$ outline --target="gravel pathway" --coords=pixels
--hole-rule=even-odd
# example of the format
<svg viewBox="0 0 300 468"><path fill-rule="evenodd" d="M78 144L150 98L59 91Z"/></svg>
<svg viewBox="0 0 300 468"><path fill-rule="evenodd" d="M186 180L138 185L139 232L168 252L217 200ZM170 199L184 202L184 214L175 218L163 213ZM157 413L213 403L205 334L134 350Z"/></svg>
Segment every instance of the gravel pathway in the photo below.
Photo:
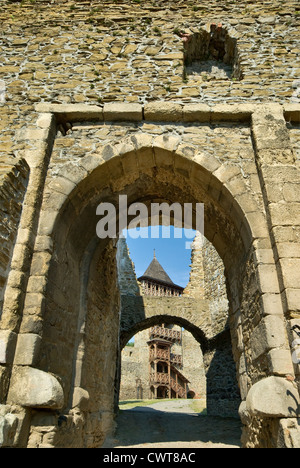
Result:
<svg viewBox="0 0 300 468"><path fill-rule="evenodd" d="M163 401L147 406L142 406L131 409L120 411L117 421L118 427L114 440L107 441L103 448L219 448L240 448L241 426L240 421L236 419L215 417L200 415L193 410L191 406L191 400L181 400Z"/></svg>

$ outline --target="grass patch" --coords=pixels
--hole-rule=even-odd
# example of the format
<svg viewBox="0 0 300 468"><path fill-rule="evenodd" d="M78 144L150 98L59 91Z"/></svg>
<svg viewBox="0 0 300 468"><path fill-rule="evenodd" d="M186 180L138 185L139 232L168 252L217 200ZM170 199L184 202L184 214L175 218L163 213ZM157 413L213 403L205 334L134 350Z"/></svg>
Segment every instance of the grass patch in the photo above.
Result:
<svg viewBox="0 0 300 468"><path fill-rule="evenodd" d="M124 410L131 409L137 407L148 406L152 405L161 401L172 401L170 400L164 400L154 399L152 400L131 400L121 401L119 402L119 406L120 410Z"/></svg>
<svg viewBox="0 0 300 468"><path fill-rule="evenodd" d="M207 415L206 403L204 400L198 399L192 399L190 403L190 407L193 411L202 415Z"/></svg>

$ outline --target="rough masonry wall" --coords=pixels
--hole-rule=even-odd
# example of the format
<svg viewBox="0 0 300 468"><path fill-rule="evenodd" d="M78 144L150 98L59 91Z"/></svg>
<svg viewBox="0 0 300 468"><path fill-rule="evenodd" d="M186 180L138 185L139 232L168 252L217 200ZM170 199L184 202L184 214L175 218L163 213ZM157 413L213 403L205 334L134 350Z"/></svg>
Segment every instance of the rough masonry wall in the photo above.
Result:
<svg viewBox="0 0 300 468"><path fill-rule="evenodd" d="M25 195L29 173L29 169L27 164L23 159L13 163L10 159L9 161L2 161L0 172L0 198L1 202L0 209L0 241L1 245L0 266L0 317L1 319L4 292L9 270L11 264L12 254L16 239L18 227L20 219L22 207L22 203Z"/></svg>
<svg viewBox="0 0 300 468"><path fill-rule="evenodd" d="M162 199L205 201L206 235L223 258L226 272L232 345L243 403L239 411L245 426L244 442L248 446L278 446L280 437L285 445L297 446L297 407L299 398L294 381L299 384L299 368L291 362L292 326L299 325L300 272L299 165L299 3L294 1L228 3L224 0L201 6L192 1L164 2L71 2L38 0L17 2L4 0L1 7L0 126L0 146L1 166L10 158L8 171L12 170L15 158L26 158L31 164L30 183L22 213L22 232L14 252L19 273L26 273L25 287L20 274L6 290L10 293L1 324L3 355L1 386L5 427L9 427L4 444L26 446L29 432L32 446L59 445L59 436L86 425L80 434L81 445L96 446L113 426L112 404L114 389L113 375L118 349L119 304L115 271L115 247L102 244L95 263L95 208L99 200L113 200L122 190L135 200L150 194ZM185 71L188 46L215 29L235 47L234 57L237 73L230 78L214 79L207 71L195 77ZM94 282L105 268L110 279L109 293L115 300L104 303L103 315L112 320L110 343L93 329L94 314L86 315L88 297L93 311L99 308L90 297L97 297ZM84 365L93 353L95 342L109 347L109 362L101 357L95 365L95 375L102 375L111 388L101 401L100 387L84 378ZM40 395L28 384L33 376L39 376L38 383L55 392L40 402ZM187 307L188 318L200 326L204 302L195 310L191 300ZM93 108L52 108L39 102L57 104L91 104ZM97 412L87 394L89 390L101 407L103 425L97 419ZM172 306L161 299L159 309L171 318ZM58 131L54 152L47 168L57 123ZM61 370L56 362L58 349L62 354ZM137 308L141 320L146 320L145 309ZM151 303L150 319L154 321L155 305ZM134 320L126 324L127 331L137 324ZM43 422L49 429L50 435L42 431ZM92 336L84 336L85 324ZM174 315L180 316L178 303ZM59 423L67 419L67 428ZM110 373L102 368L110 365ZM101 299L106 287L102 284ZM12 369L11 386L8 376Z"/></svg>
<svg viewBox="0 0 300 468"><path fill-rule="evenodd" d="M207 390L206 385L206 378L204 365L203 360L203 354L199 343L194 338L187 330L182 330L182 344L183 366L183 373L190 383L188 385L188 390L194 394L194 398L199 399L206 403L206 394Z"/></svg>
<svg viewBox="0 0 300 468"><path fill-rule="evenodd" d="M71 2L64 0L55 0L50 7L48 2L43 0L18 2L3 0L0 19L2 26L0 51L4 61L0 69L1 89L5 89L5 104L0 104L1 154L18 153L22 148L18 141L20 132L24 124L34 118L34 104L41 101L57 103L83 103L96 104L113 101L144 103L159 99L188 102L258 102L269 101L284 102L295 96L295 81L299 78L298 45L299 4L295 1L261 3L240 2L229 5L225 2L216 1L209 4L197 4L193 1L158 2L146 1L137 2L128 0L119 2L109 1ZM210 80L208 76L191 77L187 82L184 72L184 40L192 34L209 28L211 23L220 24L237 40L239 64L243 76L243 80Z"/></svg>
<svg viewBox="0 0 300 468"><path fill-rule="evenodd" d="M211 243L206 240L204 244L203 264L205 289L205 297L208 301L210 310L212 327L215 334L218 334L228 327L228 322L229 306L227 296L226 284L224 267L224 263Z"/></svg>
<svg viewBox="0 0 300 468"><path fill-rule="evenodd" d="M232 348L229 337L229 306L225 281L224 264L213 245L200 233L196 233L192 246L190 280L183 294L193 297L197 300L204 297L206 302L205 321L203 329L211 339L208 349L204 349L204 369L206 386L205 393L207 405L207 411L209 415L221 415L225 417L237 417L240 400L240 393L236 383L236 367L232 353Z"/></svg>
<svg viewBox="0 0 300 468"><path fill-rule="evenodd" d="M135 268L130 256L129 250L125 239L120 239L118 242L117 258L118 276L118 281L120 293L122 295L127 295L140 296L140 289L135 272Z"/></svg>
<svg viewBox="0 0 300 468"><path fill-rule="evenodd" d="M134 338L134 346L125 346L122 351L122 372L120 390L120 400L137 399L139 398L136 388L136 379L141 379L141 384L143 391L143 399L150 399L149 370L149 347L147 343L149 339L149 328L136 334Z"/></svg>
<svg viewBox="0 0 300 468"><path fill-rule="evenodd" d="M208 322L211 327L211 334L216 335L224 331L228 326L228 304L225 275L224 264L213 245L201 234L197 233L192 243L190 279L188 284L184 291L184 295L199 299L201 298L206 300L209 308L209 317Z"/></svg>

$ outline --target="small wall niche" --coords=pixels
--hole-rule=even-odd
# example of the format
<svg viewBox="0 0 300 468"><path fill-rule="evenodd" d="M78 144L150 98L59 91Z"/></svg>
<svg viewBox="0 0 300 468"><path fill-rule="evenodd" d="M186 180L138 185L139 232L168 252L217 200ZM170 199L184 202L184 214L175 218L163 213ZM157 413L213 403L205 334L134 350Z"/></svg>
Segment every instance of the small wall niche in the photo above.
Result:
<svg viewBox="0 0 300 468"><path fill-rule="evenodd" d="M185 67L185 75L193 77L202 76L212 80L242 80L242 74L239 66L237 44L237 40L229 35L228 31L220 24L211 24L208 30L203 30L198 33L190 35L185 35L184 39L185 53L184 51Z"/></svg>

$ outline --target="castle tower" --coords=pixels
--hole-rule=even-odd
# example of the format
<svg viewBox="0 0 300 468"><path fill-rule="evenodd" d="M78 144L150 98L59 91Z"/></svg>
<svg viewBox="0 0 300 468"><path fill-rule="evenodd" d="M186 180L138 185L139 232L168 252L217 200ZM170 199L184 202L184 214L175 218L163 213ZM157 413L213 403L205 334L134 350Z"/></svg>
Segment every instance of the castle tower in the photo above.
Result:
<svg viewBox="0 0 300 468"><path fill-rule="evenodd" d="M154 258L145 272L144 275L138 278L142 286L143 295L160 296L181 296L183 292L184 288L173 283L173 282L169 276L161 265L157 260L155 250L154 251Z"/></svg>
<svg viewBox="0 0 300 468"><path fill-rule="evenodd" d="M151 398L187 398L188 384L189 382L179 370L182 366L182 354L176 354L172 353L172 346L176 343L181 345L182 339L182 332L172 325L166 328L163 323L162 326L155 326L150 329L150 340L148 341L149 349L149 377Z"/></svg>
<svg viewBox="0 0 300 468"><path fill-rule="evenodd" d="M179 369L182 369L182 354L174 354L171 349L177 344L177 349L181 350L182 340L182 335L181 328L173 325L166 326L163 324L160 326L155 326L150 329L150 340L148 341L149 351L149 376L150 392L151 398L187 398L187 385L189 381L183 375ZM184 288L175 284L171 279L157 259L156 254L154 249L154 257L152 261L142 277L138 278L142 285L142 290L144 295L177 297L182 295Z"/></svg>

